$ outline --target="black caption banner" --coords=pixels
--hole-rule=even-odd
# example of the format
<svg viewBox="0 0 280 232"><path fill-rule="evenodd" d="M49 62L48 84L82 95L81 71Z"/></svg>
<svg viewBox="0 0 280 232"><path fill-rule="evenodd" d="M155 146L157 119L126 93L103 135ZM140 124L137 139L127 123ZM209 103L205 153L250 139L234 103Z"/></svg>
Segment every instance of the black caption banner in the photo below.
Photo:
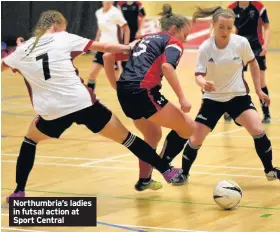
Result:
<svg viewBox="0 0 280 232"><path fill-rule="evenodd" d="M24 198L10 198L9 207L9 226L96 226L96 197L37 197L26 197Z"/></svg>

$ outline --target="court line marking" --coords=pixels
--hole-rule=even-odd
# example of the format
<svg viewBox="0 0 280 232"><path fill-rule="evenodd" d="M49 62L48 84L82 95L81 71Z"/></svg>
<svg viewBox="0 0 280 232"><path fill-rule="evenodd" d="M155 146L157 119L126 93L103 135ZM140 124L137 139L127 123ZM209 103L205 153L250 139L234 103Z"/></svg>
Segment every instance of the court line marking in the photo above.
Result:
<svg viewBox="0 0 280 232"><path fill-rule="evenodd" d="M99 163L102 162L110 161L116 159L124 157L131 156L131 153L128 153L120 155L116 156L110 157L103 159L99 159L101 160L86 163L82 164L77 165L80 166L82 166L80 167L87 166L93 164Z"/></svg>
<svg viewBox="0 0 280 232"><path fill-rule="evenodd" d="M57 166L79 167L82 168L97 168L101 169L120 170L132 170L137 171L140 169L136 168L119 167L113 166L84 166L72 164L64 164L54 163L36 162L35 160L35 165ZM238 174L220 173L202 172L191 172L191 174L205 175L222 176L231 176L240 177L257 178L261 178L261 179L265 178L265 176L247 175ZM12 160L3 160L0 162L7 163L15 163L18 161Z"/></svg>
<svg viewBox="0 0 280 232"><path fill-rule="evenodd" d="M15 228L5 227L1 227L1 229L10 230L18 231L31 232L49 232L47 231L32 230L21 229Z"/></svg>
<svg viewBox="0 0 280 232"><path fill-rule="evenodd" d="M137 228L150 229L156 229L168 231L172 231L187 232L207 232L209 231L195 230L182 229L178 228L170 228L160 227L144 226L127 225L120 224L121 226L125 226ZM116 225L118 225L117 223Z"/></svg>
<svg viewBox="0 0 280 232"><path fill-rule="evenodd" d="M195 202L189 201L180 201L165 199L159 200L161 199L157 199L146 197L148 198L139 197L119 196L110 195L102 194L95 194L91 193L91 194L80 193L58 192L50 191L36 190L29 189L25 190L28 192L32 192L45 193L58 195L66 195L77 196L81 197L82 196L86 196L104 198L109 198L125 200L131 200L135 201L136 200L140 201L155 202L166 203L187 204L194 205L213 206L218 206L214 203ZM271 207L257 206L239 205L238 208L254 209L267 210L275 210L280 211L280 207ZM15 189L9 188L3 188L3 187L0 189L4 190L8 190L12 191Z"/></svg>
<svg viewBox="0 0 280 232"><path fill-rule="evenodd" d="M206 165L202 164L198 165L194 164L193 167L197 167L212 168L230 169L245 170L263 170L263 168L245 167L231 166L213 165ZM78 160L91 160L98 161L103 159L92 159L88 158L70 157L51 156L46 156L36 155L37 158L59 159ZM126 163L135 163L138 161L118 160L107 160L103 162L109 162ZM18 154L11 154L5 153L1 155L4 156L18 157ZM80 164L76 164L76 165L81 166ZM135 157L132 155L131 153L131 157ZM13 160L9 160L7 161L11 161ZM4 161L6 160L1 160ZM73 165L75 165L74 163Z"/></svg>
<svg viewBox="0 0 280 232"><path fill-rule="evenodd" d="M209 231L193 230L185 229L175 228L161 227L143 226L131 225L121 224L109 223L97 221L97 224L114 227L122 229L124 229L132 231L143 232L148 232L143 230L136 230L131 228L147 229L150 229L170 231L188 232L207 232ZM7 214L2 214L2 216L10 216ZM34 231L35 230L30 230L32 231ZM29 230L25 230L28 231L30 231Z"/></svg>
<svg viewBox="0 0 280 232"><path fill-rule="evenodd" d="M92 162L85 163L80 165L81 166L87 166L92 164L104 162L108 160L113 160L121 157L125 157L131 155L131 153L127 153L129 154L126 154L118 156L105 158L101 160ZM208 136L211 137L223 136L223 135L232 133L245 129L243 128L239 128L237 129L236 129L224 132L217 133L213 135ZM160 149L163 147L161 146L157 147Z"/></svg>

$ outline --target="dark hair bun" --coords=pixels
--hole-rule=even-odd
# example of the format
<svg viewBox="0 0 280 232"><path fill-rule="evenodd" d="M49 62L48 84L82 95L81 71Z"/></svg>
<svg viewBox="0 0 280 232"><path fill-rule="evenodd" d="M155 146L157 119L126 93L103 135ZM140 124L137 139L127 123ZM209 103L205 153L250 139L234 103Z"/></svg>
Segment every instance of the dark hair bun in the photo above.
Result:
<svg viewBox="0 0 280 232"><path fill-rule="evenodd" d="M172 15L172 7L168 4L164 4L162 8L162 12L158 15L164 16L168 16L167 17Z"/></svg>

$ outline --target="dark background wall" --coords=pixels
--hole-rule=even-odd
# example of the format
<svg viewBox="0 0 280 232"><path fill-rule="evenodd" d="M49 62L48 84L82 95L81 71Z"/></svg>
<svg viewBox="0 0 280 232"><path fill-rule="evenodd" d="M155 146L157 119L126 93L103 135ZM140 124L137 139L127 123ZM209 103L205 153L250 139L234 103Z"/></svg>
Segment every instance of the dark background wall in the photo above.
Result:
<svg viewBox="0 0 280 232"><path fill-rule="evenodd" d="M14 45L17 37L21 36L26 39L30 38L33 30L36 25L41 13L47 10L57 10L61 12L65 17L68 21L67 31L87 38L94 39L96 34L97 26L96 22L95 11L101 7L102 7L102 1L88 2L81 1L77 2L65 2L61 1L53 2L39 2L33 1L23 2L1 1L1 41L5 42L9 45Z"/></svg>

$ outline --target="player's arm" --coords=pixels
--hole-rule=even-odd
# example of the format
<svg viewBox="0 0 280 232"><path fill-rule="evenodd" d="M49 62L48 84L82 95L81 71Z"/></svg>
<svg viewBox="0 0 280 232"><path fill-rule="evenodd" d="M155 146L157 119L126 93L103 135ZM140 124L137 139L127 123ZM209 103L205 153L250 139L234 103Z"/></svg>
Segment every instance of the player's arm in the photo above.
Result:
<svg viewBox="0 0 280 232"><path fill-rule="evenodd" d="M267 11L265 8L262 12L261 16L260 16L263 22L264 36L264 43L262 47L262 53L261 51L260 56L264 56L266 53L268 49L268 45L270 38L270 27Z"/></svg>
<svg viewBox="0 0 280 232"><path fill-rule="evenodd" d="M100 29L98 29L96 34L95 41L99 41L101 34L101 33Z"/></svg>
<svg viewBox="0 0 280 232"><path fill-rule="evenodd" d="M115 62L117 61L121 61L128 60L129 56L127 54L117 53L119 54L111 53L105 53L103 56L104 65L104 69L107 77L111 85L115 90L116 88L116 81L119 79L116 74L114 67Z"/></svg>
<svg viewBox="0 0 280 232"><path fill-rule="evenodd" d="M6 65L2 59L1 61L1 71L5 71L5 70L9 69L9 66Z"/></svg>
<svg viewBox="0 0 280 232"><path fill-rule="evenodd" d="M128 24L126 24L122 26L122 28L124 35L124 44L128 44L130 39L130 28L129 30Z"/></svg>
<svg viewBox="0 0 280 232"><path fill-rule="evenodd" d="M207 60L206 55L202 48L199 48L198 55L195 72L195 80L198 86L200 86L200 88L208 92L212 92L217 90L216 89L213 81L206 80L205 78L207 71Z"/></svg>
<svg viewBox="0 0 280 232"><path fill-rule="evenodd" d="M130 53L132 48L131 47L130 45L115 44L99 42L93 41L91 45L88 48L88 50L96 50L102 52L115 52L126 53Z"/></svg>
<svg viewBox="0 0 280 232"><path fill-rule="evenodd" d="M189 112L191 108L191 104L188 102L185 96L182 88L177 76L175 69L178 64L182 54L182 48L180 45L176 44L169 44L165 49L163 61L161 66L163 75L165 76L168 82L177 96L182 110L185 112Z"/></svg>
<svg viewBox="0 0 280 232"><path fill-rule="evenodd" d="M247 39L244 38L243 42L242 40L242 52L241 54L244 64L248 64L251 74L255 89L256 93L258 96L260 100L265 101L267 105L270 105L270 98L263 92L261 88L260 77L260 71L259 66L256 60L253 52L249 43Z"/></svg>
<svg viewBox="0 0 280 232"><path fill-rule="evenodd" d="M138 2L139 6L138 19L138 31L136 33L136 38L140 38L141 37L141 33L144 23L146 14L143 5L142 7L142 3Z"/></svg>

